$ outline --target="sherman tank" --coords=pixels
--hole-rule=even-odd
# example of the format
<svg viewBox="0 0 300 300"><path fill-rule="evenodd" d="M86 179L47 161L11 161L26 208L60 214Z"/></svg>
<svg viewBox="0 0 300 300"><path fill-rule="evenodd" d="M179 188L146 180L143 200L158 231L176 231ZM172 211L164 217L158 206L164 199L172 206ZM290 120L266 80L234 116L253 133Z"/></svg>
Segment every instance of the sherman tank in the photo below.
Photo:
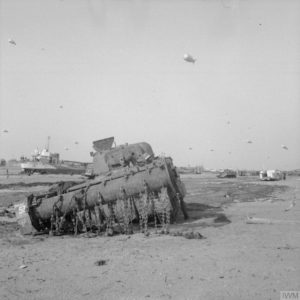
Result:
<svg viewBox="0 0 300 300"><path fill-rule="evenodd" d="M141 231L148 233L148 220L152 220L155 227L160 226L163 231L168 231L168 225L177 219L181 212L186 220L187 216L184 199L186 193L185 188L173 163L172 158L168 157L157 157L148 143L127 144L118 146L114 146L114 137L93 141L93 147L95 151L91 153L93 157L93 163L86 173L88 179L82 183L74 183L62 182L49 188L47 193L29 195L25 205L17 207L17 216L22 227L27 229L29 223L37 232L48 232L56 235L66 233L78 234L80 232L94 231L111 235L116 231L123 233L133 233L133 222L138 223Z"/></svg>

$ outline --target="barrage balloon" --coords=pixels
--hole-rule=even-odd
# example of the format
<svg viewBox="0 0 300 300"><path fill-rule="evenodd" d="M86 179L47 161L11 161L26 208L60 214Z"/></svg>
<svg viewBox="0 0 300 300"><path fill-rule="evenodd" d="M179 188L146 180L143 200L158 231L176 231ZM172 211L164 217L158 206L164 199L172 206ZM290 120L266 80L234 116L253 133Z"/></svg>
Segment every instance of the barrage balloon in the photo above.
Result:
<svg viewBox="0 0 300 300"><path fill-rule="evenodd" d="M192 55L185 53L187 54L184 54L183 58L186 62L195 63L196 61L196 60Z"/></svg>
<svg viewBox="0 0 300 300"><path fill-rule="evenodd" d="M12 39L9 39L8 42L13 45L16 46L16 42Z"/></svg>

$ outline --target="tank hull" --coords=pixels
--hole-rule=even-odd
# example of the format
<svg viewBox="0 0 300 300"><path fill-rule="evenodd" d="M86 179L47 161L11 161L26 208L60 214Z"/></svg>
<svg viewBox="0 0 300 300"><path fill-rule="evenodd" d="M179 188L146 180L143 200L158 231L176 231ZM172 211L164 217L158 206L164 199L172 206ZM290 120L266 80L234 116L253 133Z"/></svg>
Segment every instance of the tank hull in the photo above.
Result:
<svg viewBox="0 0 300 300"><path fill-rule="evenodd" d="M151 164L141 167L136 166L129 168L123 169L117 172L111 172L106 175L93 180L89 180L82 184L73 186L61 193L59 192L54 196L50 194L40 195L31 195L28 199L28 212L33 226L38 230L44 230L49 224L54 222L54 218L74 218L75 212L90 211L94 212L98 209L101 215L109 219L113 213L113 218L119 222L124 222L124 216L128 219L132 220L138 217L142 214L147 216L159 212L159 210L170 213L176 218L180 205L180 201L183 201L184 195L184 187L170 158L160 158L155 160ZM128 207L130 207L130 212L128 213Z"/></svg>

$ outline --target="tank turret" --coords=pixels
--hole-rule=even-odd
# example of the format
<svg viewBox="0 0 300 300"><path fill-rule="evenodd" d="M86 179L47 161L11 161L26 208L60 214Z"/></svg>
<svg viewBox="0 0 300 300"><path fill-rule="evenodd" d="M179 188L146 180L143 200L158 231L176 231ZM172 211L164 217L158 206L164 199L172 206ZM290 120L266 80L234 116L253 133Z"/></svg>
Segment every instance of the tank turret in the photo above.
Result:
<svg viewBox="0 0 300 300"><path fill-rule="evenodd" d="M136 166L137 165L142 166L153 161L154 157L154 153L151 147L148 143L143 142L132 144L126 144L113 147L114 140L113 136L109 138L100 140L93 142L93 148L97 151L92 153L93 158L93 162L92 167L89 168L89 176L93 177L107 173L107 172L117 170L121 168L128 167Z"/></svg>

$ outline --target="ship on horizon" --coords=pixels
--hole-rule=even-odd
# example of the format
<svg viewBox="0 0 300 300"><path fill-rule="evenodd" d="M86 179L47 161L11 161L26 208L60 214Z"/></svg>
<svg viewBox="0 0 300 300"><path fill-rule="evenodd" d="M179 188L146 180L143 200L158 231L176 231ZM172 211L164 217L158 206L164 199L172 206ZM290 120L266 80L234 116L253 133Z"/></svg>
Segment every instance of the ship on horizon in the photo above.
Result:
<svg viewBox="0 0 300 300"><path fill-rule="evenodd" d="M21 167L24 173L30 175L34 173L47 174L85 174L86 169L89 163L74 161L64 160L60 160L60 156L59 153L51 153L49 150L49 145L50 137L48 137L47 144L45 148L40 151L37 147L32 154L32 159L30 160L22 159Z"/></svg>

